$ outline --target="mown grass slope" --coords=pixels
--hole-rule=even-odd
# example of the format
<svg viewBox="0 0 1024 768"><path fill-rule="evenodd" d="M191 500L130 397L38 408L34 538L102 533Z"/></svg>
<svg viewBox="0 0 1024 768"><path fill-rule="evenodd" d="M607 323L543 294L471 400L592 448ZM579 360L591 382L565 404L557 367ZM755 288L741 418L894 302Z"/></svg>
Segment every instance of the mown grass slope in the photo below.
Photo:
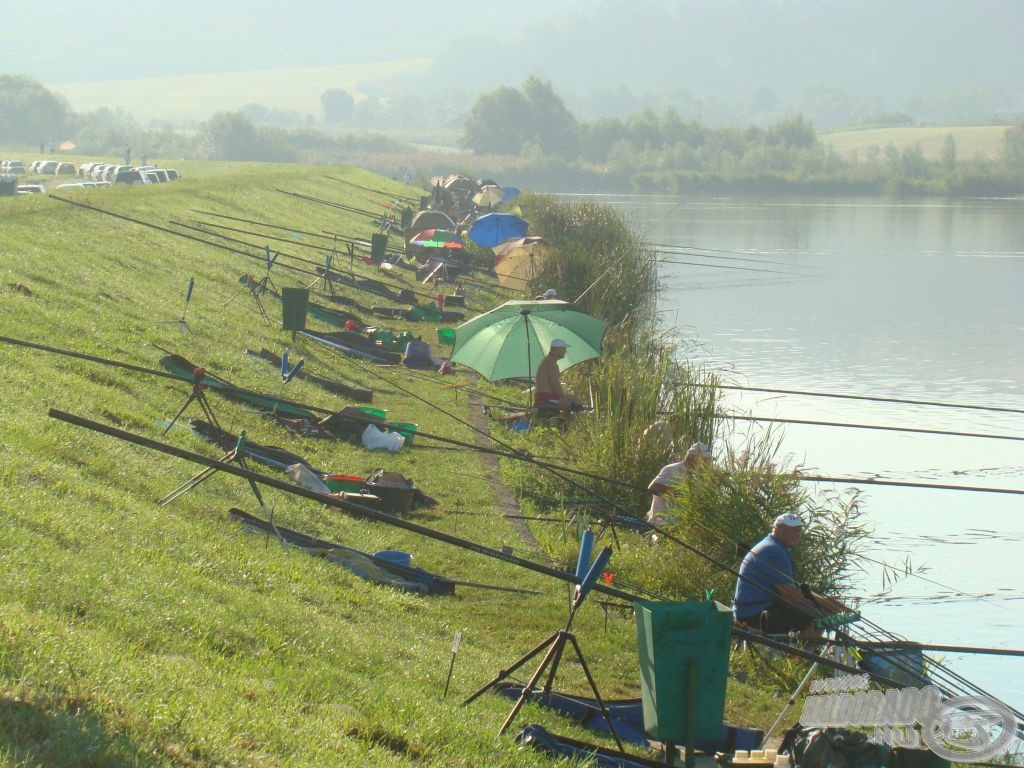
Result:
<svg viewBox="0 0 1024 768"><path fill-rule="evenodd" d="M455 598L417 597L366 583L338 567L245 531L225 516L230 506L259 512L246 482L220 473L164 509L155 502L200 467L47 417L53 407L214 457L222 454L181 429L159 434L190 393L185 384L0 342L0 575L0 763L7 765L251 765L540 766L554 763L495 734L511 702L486 695L465 710L457 702L565 622L566 588L559 582L379 523L357 520L278 491L266 491L277 523L363 550L400 549L413 552L416 564L455 578L540 591L535 597L458 586ZM272 323L265 323L248 294L237 295L241 273L262 274L262 262L38 195L0 200L0 334L155 369L166 347L236 384L328 408L341 408L346 401L300 379L283 386L274 367L242 356L245 348L280 351L289 344L276 302L264 298ZM65 197L165 227L197 218L196 208L307 230L369 237L374 223L364 217L282 195L278 187L368 210L379 204L374 195L323 179L323 170L308 167L181 163L182 180L171 184L70 193ZM408 475L441 504L409 516L420 524L528 555L494 499L479 453L424 441L395 455L372 453L354 445L295 437L256 412L211 394L210 403L224 427L306 456L314 466L362 476L379 466ZM468 395L447 386L451 377L423 381L397 369L375 370L301 341L290 352L314 373L365 384L393 420L415 422L425 431L472 442L471 429L416 398L423 398L465 418ZM639 695L632 619L587 604L575 625L603 695ZM320 261L323 255L302 247L314 239L296 235L270 274L278 287L310 283L312 277L284 269L293 254ZM331 175L405 195L413 190L354 168L331 168ZM531 705L521 717L587 739L560 718ZM441 698L455 631L465 634L448 699ZM559 676L559 688L585 691L580 670L566 659ZM176 325L188 278L196 280L184 334ZM769 721L767 709L738 711L735 697L729 709L737 720ZM395 324L432 338L436 324ZM476 294L469 303L494 305L494 296ZM366 305L388 301L353 292Z"/></svg>

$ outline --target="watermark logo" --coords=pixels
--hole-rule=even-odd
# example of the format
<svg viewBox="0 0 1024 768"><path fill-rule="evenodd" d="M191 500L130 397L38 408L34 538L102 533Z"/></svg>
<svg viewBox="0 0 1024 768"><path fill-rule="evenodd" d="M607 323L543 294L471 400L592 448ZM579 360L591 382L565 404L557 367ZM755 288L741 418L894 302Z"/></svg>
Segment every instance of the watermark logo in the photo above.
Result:
<svg viewBox="0 0 1024 768"><path fill-rule="evenodd" d="M1018 723L1014 714L1004 703L985 696L958 696L942 702L932 715L929 723L922 723L921 737L927 746L938 756L957 762L977 762L989 759L1004 752L1016 736Z"/></svg>
<svg viewBox="0 0 1024 768"><path fill-rule="evenodd" d="M985 696L963 696L946 699L938 687L892 689L885 691L867 690L867 676L859 675L816 681L812 686L800 718L800 724L806 727L873 727L872 741L907 748L918 748L922 741L933 752L942 758L961 763L980 762L1004 752L1016 736L1019 725L1014 714L1005 704Z"/></svg>

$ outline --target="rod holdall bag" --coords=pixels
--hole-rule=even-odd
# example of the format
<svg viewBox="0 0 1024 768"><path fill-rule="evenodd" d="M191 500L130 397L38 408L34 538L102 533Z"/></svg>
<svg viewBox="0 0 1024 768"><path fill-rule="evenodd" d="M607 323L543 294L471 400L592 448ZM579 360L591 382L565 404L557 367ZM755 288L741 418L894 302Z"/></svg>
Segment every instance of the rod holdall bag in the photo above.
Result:
<svg viewBox="0 0 1024 768"><path fill-rule="evenodd" d="M354 406L346 406L345 408L320 420L318 425L340 439L353 440L359 441L368 424L372 424L380 428L384 428L385 419L377 415Z"/></svg>

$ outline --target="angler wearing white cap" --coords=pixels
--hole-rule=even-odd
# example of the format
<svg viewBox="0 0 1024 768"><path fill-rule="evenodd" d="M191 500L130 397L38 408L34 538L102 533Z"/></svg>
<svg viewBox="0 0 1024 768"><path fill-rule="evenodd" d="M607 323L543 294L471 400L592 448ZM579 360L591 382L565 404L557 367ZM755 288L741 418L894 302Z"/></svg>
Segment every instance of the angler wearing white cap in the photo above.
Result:
<svg viewBox="0 0 1024 768"><path fill-rule="evenodd" d="M646 520L655 525L664 525L674 522L664 515L670 507L664 495L684 480L689 473L702 461L710 458L710 451L707 445L701 442L695 442L690 447L681 461L671 463L663 467L658 474L650 483L647 489L653 496ZM647 429L659 431L660 436L671 445L671 434L664 428L655 428L659 421Z"/></svg>
<svg viewBox="0 0 1024 768"><path fill-rule="evenodd" d="M566 411L577 410L583 408L581 402L576 396L564 391L560 379L560 371L558 361L565 357L568 344L559 337L551 341L548 354L543 358L538 368L535 379L535 406L543 408L555 408Z"/></svg>
<svg viewBox="0 0 1024 768"><path fill-rule="evenodd" d="M749 550L741 564L734 597L733 610L736 620L769 634L778 634L797 631L803 639L812 639L821 635L814 622L815 618L824 614L841 612L846 608L837 601L801 589L795 581L793 561L791 552L799 543L803 534L803 522L797 514L785 513L775 519L771 533Z"/></svg>

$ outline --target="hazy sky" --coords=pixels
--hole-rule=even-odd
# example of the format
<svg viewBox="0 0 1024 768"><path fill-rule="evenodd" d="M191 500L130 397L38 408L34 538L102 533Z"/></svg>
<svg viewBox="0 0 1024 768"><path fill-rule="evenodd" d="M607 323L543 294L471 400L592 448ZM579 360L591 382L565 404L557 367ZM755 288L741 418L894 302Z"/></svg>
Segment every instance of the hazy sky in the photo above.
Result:
<svg viewBox="0 0 1024 768"><path fill-rule="evenodd" d="M371 2L367 0L141 0L3 0L4 45L0 48L0 73L29 75L48 83L315 66L429 57L434 60L433 85L476 89L519 84L530 73L551 79L557 90L592 91L625 87L634 92L677 90L724 100L747 98L761 86L788 100L809 88L830 88L897 101L932 93L992 89L1005 91L1020 104L1024 90L1024 0L629 0L517 0L516 4L458 0Z"/></svg>

